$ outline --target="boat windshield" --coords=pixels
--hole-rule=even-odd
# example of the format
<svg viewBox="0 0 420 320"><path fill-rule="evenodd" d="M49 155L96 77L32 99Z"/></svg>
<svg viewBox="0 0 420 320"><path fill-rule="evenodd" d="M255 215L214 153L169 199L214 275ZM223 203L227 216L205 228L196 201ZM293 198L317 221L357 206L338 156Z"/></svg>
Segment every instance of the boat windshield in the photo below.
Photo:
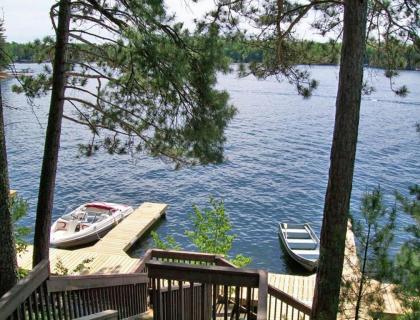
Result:
<svg viewBox="0 0 420 320"><path fill-rule="evenodd" d="M65 220L77 220L82 222L91 223L95 223L103 220L107 218L112 215L111 211L106 209L93 207L81 207L70 213L63 215L61 218Z"/></svg>
<svg viewBox="0 0 420 320"><path fill-rule="evenodd" d="M106 212L98 212L95 210L96 211L87 210L84 218L83 221L91 224L99 222L109 217L110 213Z"/></svg>

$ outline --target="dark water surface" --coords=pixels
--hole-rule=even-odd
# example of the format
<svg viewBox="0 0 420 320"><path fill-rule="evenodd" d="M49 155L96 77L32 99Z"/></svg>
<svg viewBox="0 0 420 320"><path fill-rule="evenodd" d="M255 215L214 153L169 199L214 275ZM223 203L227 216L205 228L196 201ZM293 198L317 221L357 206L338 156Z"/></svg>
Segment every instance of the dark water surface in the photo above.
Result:
<svg viewBox="0 0 420 320"><path fill-rule="evenodd" d="M252 267L264 268L276 272L301 272L284 255L279 245L277 230L277 221L310 222L319 235L329 163L329 156L333 127L338 71L337 67L311 67L313 74L320 82L319 88L311 99L305 100L298 96L290 85L273 80L259 81L251 77L239 79L234 75L219 75L219 86L230 93L231 101L240 112L227 129L226 164L189 168L175 172L170 165L145 156L135 159L127 155L117 156L98 154L91 158L78 157L78 144L87 142L88 136L85 129L66 121L64 125L55 200L54 218L58 218L68 206L74 207L85 202L97 200L125 203L135 206L145 201L165 202L170 205L167 218L156 228L161 236L171 234L188 249L193 249L184 235L184 230L190 227L189 215L192 204L205 205L210 195L223 199L237 235L233 252L246 254L253 258ZM407 98L396 97L390 90L388 81L379 70L371 70L368 75L377 91L363 99L352 201L352 210L358 216L361 194L379 184L388 195L387 202L392 203L394 189L406 193L409 185L420 181L420 136L413 127L420 119L420 72L402 72L398 81L407 85L411 92ZM30 202L30 212L22 223L33 226L42 155L45 126L40 126L23 97L9 92L13 80L9 80L2 83L5 102L18 109L6 110L8 155L11 186ZM399 228L395 249L407 238L402 228L412 222L406 215L398 215ZM46 121L49 98L37 100L39 107L34 110L43 125ZM132 255L140 255L152 242L148 238L133 250ZM37 70L36 65L29 66Z"/></svg>

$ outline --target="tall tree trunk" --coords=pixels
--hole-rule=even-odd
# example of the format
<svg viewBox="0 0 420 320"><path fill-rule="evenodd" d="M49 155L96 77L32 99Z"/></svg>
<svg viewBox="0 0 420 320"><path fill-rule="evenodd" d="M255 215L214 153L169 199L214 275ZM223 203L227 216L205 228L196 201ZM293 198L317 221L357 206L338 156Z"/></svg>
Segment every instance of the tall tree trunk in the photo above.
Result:
<svg viewBox="0 0 420 320"><path fill-rule="evenodd" d="M345 0L344 25L338 92L336 102L336 111L334 132L331 152L329 178L325 200L323 221L321 235L320 257L315 289L311 318L315 320L332 320L337 318L341 279L344 259L346 234L354 168L359 120L363 73L363 57L365 49L366 20L367 10L367 0Z"/></svg>
<svg viewBox="0 0 420 320"><path fill-rule="evenodd" d="M17 271L16 250L13 232L13 226L9 202L9 188L8 171L6 147L3 113L3 109L1 89L1 83L0 86L0 247L0 297L14 286L17 281Z"/></svg>
<svg viewBox="0 0 420 320"><path fill-rule="evenodd" d="M34 239L33 266L34 266L44 259L49 259L49 243L51 220L53 205L54 193L59 150L64 101L65 81L65 76L66 66L65 62L66 50L68 40L70 17L70 0L60 0L59 9L55 54L53 66L53 73L51 98L47 129L39 190Z"/></svg>

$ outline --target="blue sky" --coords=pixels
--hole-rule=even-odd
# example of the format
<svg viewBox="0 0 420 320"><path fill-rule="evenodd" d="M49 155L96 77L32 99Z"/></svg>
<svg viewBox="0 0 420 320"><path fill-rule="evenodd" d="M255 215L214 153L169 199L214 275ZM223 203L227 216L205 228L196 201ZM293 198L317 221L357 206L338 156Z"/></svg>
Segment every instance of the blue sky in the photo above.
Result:
<svg viewBox="0 0 420 320"><path fill-rule="evenodd" d="M47 35L52 35L53 33L49 16L49 10L52 4L56 2L55 0L1 0L0 5L0 16L4 17L5 23L7 41L23 42L32 41L38 38L41 38ZM176 12L179 21L185 22L186 26L192 25L193 18L201 16L212 5L212 1L207 0L201 1L198 4L188 0L166 0L169 12Z"/></svg>

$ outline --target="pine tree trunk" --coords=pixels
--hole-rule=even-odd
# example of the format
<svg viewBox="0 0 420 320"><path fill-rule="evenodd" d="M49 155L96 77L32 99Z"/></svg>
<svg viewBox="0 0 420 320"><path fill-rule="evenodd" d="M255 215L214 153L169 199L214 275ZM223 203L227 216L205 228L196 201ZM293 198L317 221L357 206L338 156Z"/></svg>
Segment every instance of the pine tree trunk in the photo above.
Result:
<svg viewBox="0 0 420 320"><path fill-rule="evenodd" d="M0 297L14 286L17 281L17 270L16 251L13 232L13 226L9 202L9 187L8 172L7 159L5 135L4 128L3 109L1 89L1 84L0 86L0 247Z"/></svg>
<svg viewBox="0 0 420 320"><path fill-rule="evenodd" d="M49 258L49 243L51 220L53 204L58 156L60 141L62 118L63 114L65 77L66 66L65 62L66 50L68 39L70 16L70 0L61 0L59 6L59 10L54 62L53 65L53 77L50 107L46 136L39 191L36 219L34 240L33 267L42 260Z"/></svg>
<svg viewBox="0 0 420 320"><path fill-rule="evenodd" d="M338 309L340 288L345 248L345 242L355 160L358 131L363 72L363 58L365 46L367 0L345 0L344 24L338 92L336 102L336 108L335 125L331 152L329 178L325 200L323 221L321 233L321 245L319 265L316 282L311 319L316 320L336 320Z"/></svg>

